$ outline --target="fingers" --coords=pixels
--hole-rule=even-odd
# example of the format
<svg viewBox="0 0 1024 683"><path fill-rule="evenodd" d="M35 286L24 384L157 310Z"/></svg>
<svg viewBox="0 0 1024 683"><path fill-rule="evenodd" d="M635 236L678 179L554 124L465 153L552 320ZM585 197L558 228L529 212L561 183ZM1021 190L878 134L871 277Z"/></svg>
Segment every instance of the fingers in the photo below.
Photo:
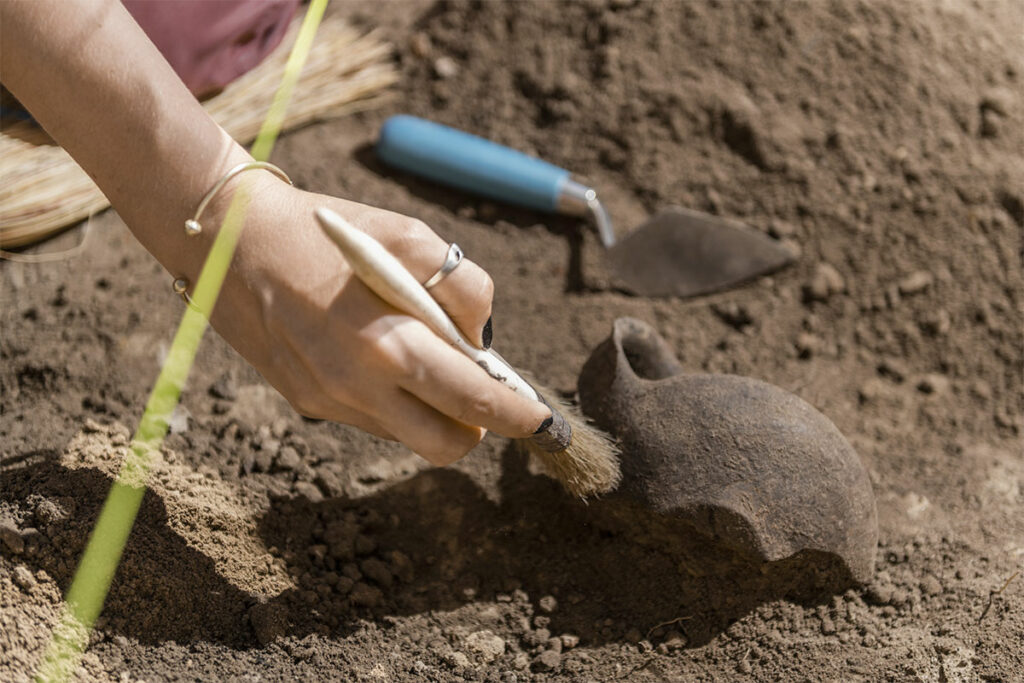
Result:
<svg viewBox="0 0 1024 683"><path fill-rule="evenodd" d="M314 372L302 351L286 335L278 338L278 343L288 347L291 353L277 355L287 372L266 373L266 377L286 398L297 413L306 417L339 422L353 426L383 439L394 441L399 440L378 421L359 409L347 405L333 398L322 373Z"/></svg>
<svg viewBox="0 0 1024 683"><path fill-rule="evenodd" d="M384 409L376 418L387 426L403 444L436 466L448 465L462 457L478 444L487 430L458 422L442 414L415 397L400 389L394 389L382 392L376 403Z"/></svg>
<svg viewBox="0 0 1024 683"><path fill-rule="evenodd" d="M445 262L449 245L422 221L391 212L375 210L371 213L363 213L353 218L353 223L379 240L409 271L422 284L438 271ZM492 279L481 267L468 258L463 258L459 265L429 291L468 339L477 346L484 346L484 325L490 319L494 287Z"/></svg>
<svg viewBox="0 0 1024 683"><path fill-rule="evenodd" d="M410 347L413 351L410 368L400 380L402 387L438 411L463 424L478 425L507 437L522 438L532 435L545 419L551 416L550 410L538 402L519 395L491 377L482 369L452 346L444 343L429 330L423 327L412 332L423 339L413 339Z"/></svg>
<svg viewBox="0 0 1024 683"><path fill-rule="evenodd" d="M484 331L485 325L490 320L494 287L492 279L483 269L469 259L464 258L459 265L440 282L429 289L430 293L452 319L469 341L479 347L489 348L490 339L485 339Z"/></svg>

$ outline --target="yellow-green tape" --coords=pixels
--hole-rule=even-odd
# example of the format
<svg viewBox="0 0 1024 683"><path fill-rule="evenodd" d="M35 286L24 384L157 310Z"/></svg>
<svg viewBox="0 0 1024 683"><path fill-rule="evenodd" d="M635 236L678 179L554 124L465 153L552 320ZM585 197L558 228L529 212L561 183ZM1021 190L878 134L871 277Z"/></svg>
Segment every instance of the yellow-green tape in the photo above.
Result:
<svg viewBox="0 0 1024 683"><path fill-rule="evenodd" d="M201 271L190 305L186 310L150 396L127 456L103 506L65 599L61 617L36 673L36 681L66 681L76 670L93 625L101 611L143 497L152 453L160 448L207 325L206 312L212 311L233 256L244 223L249 197L244 183L240 183ZM310 50L328 0L312 0L304 18L267 116L251 149L252 156L257 160L268 160L280 129L291 95Z"/></svg>

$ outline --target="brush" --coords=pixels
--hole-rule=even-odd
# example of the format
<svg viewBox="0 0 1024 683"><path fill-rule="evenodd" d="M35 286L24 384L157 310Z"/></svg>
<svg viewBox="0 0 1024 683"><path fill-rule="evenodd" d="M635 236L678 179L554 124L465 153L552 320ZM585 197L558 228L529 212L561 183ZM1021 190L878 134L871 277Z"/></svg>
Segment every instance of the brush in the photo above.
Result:
<svg viewBox="0 0 1024 683"><path fill-rule="evenodd" d="M525 381L494 349L481 349L470 343L431 295L386 248L369 235L359 230L329 209L319 208L316 215L325 233L340 249L358 278L384 301L424 323L443 339L453 345L481 367L493 378L525 397L544 403L551 411L551 415L532 436L521 440L529 453L537 458L549 475L559 480L571 494L584 498L612 491L619 483L620 473L617 448L610 438L592 425L575 409Z"/></svg>

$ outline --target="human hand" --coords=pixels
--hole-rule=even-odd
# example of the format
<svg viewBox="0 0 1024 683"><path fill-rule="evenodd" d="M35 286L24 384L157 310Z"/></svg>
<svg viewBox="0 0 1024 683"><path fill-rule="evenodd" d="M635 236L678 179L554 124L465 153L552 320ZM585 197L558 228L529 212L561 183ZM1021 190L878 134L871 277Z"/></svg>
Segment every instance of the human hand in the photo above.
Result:
<svg viewBox="0 0 1024 683"><path fill-rule="evenodd" d="M386 304L354 277L348 264L315 223L314 209L328 207L384 244L422 283L443 263L448 245L422 222L402 215L340 199L301 191L264 174L249 174L254 177L244 233L210 322L302 415L351 424L381 437L398 440L434 464L445 465L463 456L482 439L487 429L512 438L530 436L551 413L546 406L515 394L435 334L427 326ZM483 330L490 317L493 284L488 274L467 258L430 291L471 342L483 344Z"/></svg>

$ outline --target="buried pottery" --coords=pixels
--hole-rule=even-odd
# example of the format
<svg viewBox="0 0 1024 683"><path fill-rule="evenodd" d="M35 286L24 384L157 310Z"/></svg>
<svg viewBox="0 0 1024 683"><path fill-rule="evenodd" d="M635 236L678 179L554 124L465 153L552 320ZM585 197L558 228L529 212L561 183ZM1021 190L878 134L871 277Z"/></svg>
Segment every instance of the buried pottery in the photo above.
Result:
<svg viewBox="0 0 1024 683"><path fill-rule="evenodd" d="M878 533L875 502L868 475L852 447L830 420L797 396L763 381L741 376L686 373L666 343L651 326L629 317L616 320L611 336L597 347L579 375L580 406L599 426L621 442L623 482L615 496L662 515L686 521L699 532L750 558L773 562L807 551L834 556L857 583L871 579Z"/></svg>

